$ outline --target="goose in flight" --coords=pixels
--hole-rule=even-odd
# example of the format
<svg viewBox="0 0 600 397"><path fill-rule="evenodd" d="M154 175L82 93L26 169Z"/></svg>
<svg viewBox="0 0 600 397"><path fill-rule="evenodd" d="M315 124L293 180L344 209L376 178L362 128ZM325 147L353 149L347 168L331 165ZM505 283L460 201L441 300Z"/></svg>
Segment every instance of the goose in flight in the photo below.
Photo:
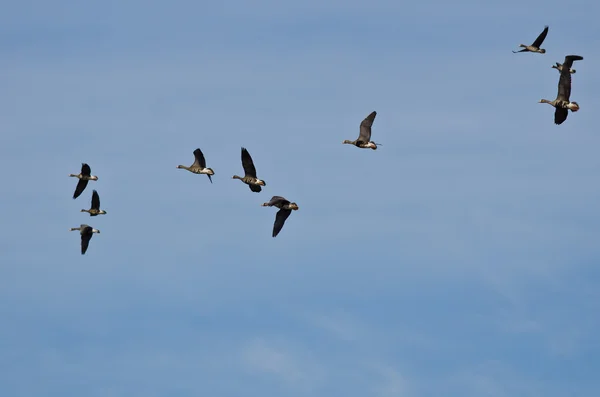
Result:
<svg viewBox="0 0 600 397"><path fill-rule="evenodd" d="M70 231L80 230L81 239L81 254L84 255L88 248L90 240L94 233L100 233L100 231L90 226L85 224L81 224L79 228L71 228Z"/></svg>
<svg viewBox="0 0 600 397"><path fill-rule="evenodd" d="M290 215L293 210L298 210L299 208L297 204L289 201L283 197L279 196L273 196L270 201L262 204L262 206L274 206L280 209L276 214L276 216L273 228L272 237L276 237L278 235L285 223L285 222Z"/></svg>
<svg viewBox="0 0 600 397"><path fill-rule="evenodd" d="M238 179L247 184L252 192L261 192L261 186L266 186L266 182L258 178L254 164L252 158L246 148L242 147L241 150L241 159L245 174L243 178L237 175L233 175L232 179Z"/></svg>
<svg viewBox="0 0 600 397"><path fill-rule="evenodd" d="M193 153L195 157L194 163L189 167L182 165L177 166L178 169L184 169L196 174L206 174L212 184L211 175L214 175L214 171L210 168L206 168L206 161L204 156L201 150L198 147Z"/></svg>
<svg viewBox="0 0 600 397"><path fill-rule="evenodd" d="M558 62L557 61L555 65L552 65L552 68L554 68L558 70L559 72L562 71L563 65ZM576 73L576 71L575 69L571 69L568 71L572 74Z"/></svg>
<svg viewBox="0 0 600 397"><path fill-rule="evenodd" d="M70 174L69 177L75 177L79 179L73 197L75 199L80 196L85 189L87 185L89 180L97 181L99 177L91 175L91 169L89 165L85 163L82 163L81 173L77 174Z"/></svg>
<svg viewBox="0 0 600 397"><path fill-rule="evenodd" d="M371 129L375 118L378 112L373 111L360 123L359 136L356 140L352 141L348 140L345 140L341 143L346 144L350 144L360 148L369 148L375 150L377 149L377 143L370 141L371 137Z"/></svg>
<svg viewBox="0 0 600 397"><path fill-rule="evenodd" d="M93 190L93 192L91 202L91 207L89 210L83 209L81 209L81 212L87 212L92 216L96 216L102 214L106 214L106 211L100 209L100 201L99 196L96 190Z"/></svg>
<svg viewBox="0 0 600 397"><path fill-rule="evenodd" d="M577 112L580 108L577 102L573 101L570 101L571 87L571 72L570 74L571 67L574 61L583 60L583 57L576 55L567 55L562 65L562 69L560 70L560 74L558 86L558 91L556 99L552 101L545 99L541 99L538 103L546 103L555 107L555 114L554 118L555 124L560 125L568 118L568 111Z"/></svg>
<svg viewBox="0 0 600 397"><path fill-rule="evenodd" d="M525 48L519 51L512 51L513 53L528 52L534 52L543 54L547 51L544 49L540 48L547 35L549 27L545 25L545 28L531 45L527 45L521 44L518 46Z"/></svg>

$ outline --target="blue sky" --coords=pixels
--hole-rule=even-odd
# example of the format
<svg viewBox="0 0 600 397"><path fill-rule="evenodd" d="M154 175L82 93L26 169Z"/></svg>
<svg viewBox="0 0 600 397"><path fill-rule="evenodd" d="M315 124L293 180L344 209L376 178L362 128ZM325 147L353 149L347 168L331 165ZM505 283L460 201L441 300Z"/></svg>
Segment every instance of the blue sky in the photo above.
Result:
<svg viewBox="0 0 600 397"><path fill-rule="evenodd" d="M600 160L597 121L600 49L599 5L587 1L475 2L314 1L144 2L79 2L58 0L5 3L0 18L0 71L2 76L0 154L3 221L0 230L0 386L2 396L215 396L471 397L558 396L596 397L600 388L599 285ZM550 66L570 53L585 56L574 68L572 97L582 108L561 126L553 125L553 108L536 102L541 98L555 99L559 74ZM270 237L276 209L259 207L273 195L281 195L300 204L276 239ZM266 186L258 195L230 176L241 173L240 149L247 147ZM340 143L357 137L360 120L376 109L372 140L384 144L378 151L362 150ZM213 180L176 169L177 164L191 164L198 146L215 172ZM99 176L76 201L71 199L76 181L66 175L78 172L83 161ZM83 222L100 229L85 256L79 255L79 234L67 230ZM547 54L512 54L520 43L530 44L548 23ZM106 216L91 218L78 210L89 207L92 188L98 190Z"/></svg>

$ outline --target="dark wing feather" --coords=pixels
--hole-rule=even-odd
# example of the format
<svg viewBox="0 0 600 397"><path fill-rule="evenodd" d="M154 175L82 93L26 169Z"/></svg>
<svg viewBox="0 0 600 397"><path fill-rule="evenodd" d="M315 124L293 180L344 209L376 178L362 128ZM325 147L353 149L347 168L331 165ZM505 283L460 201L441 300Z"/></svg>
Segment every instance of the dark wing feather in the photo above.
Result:
<svg viewBox="0 0 600 397"><path fill-rule="evenodd" d="M358 140L362 142L367 143L370 141L371 137L371 128L372 126L377 113L374 111L371 113L361 122L360 127L360 132Z"/></svg>
<svg viewBox="0 0 600 397"><path fill-rule="evenodd" d="M81 255L85 254L88 248L90 240L93 236L92 227L88 226L86 227L85 227L81 233Z"/></svg>
<svg viewBox="0 0 600 397"><path fill-rule="evenodd" d="M202 152L198 147L193 153L194 153L195 159L193 166L199 166L203 168L206 168L206 163L205 158Z"/></svg>
<svg viewBox="0 0 600 397"><path fill-rule="evenodd" d="M571 86L571 75L569 71L571 67L564 64L560 74L558 86L558 92L557 99L568 102L570 100Z"/></svg>
<svg viewBox="0 0 600 397"><path fill-rule="evenodd" d="M276 214L276 218L274 224L273 230L272 237L276 237L279 233L284 225L286 220L290 215L291 214L291 210L287 209L280 209Z"/></svg>
<svg viewBox="0 0 600 397"><path fill-rule="evenodd" d="M208 177L211 183L212 183L212 179L210 174L206 174Z"/></svg>
<svg viewBox="0 0 600 397"><path fill-rule="evenodd" d="M254 178L256 178L256 170L252 159L247 149L243 148L242 147L241 153L241 157L242 163L245 173L246 176L250 176Z"/></svg>
<svg viewBox="0 0 600 397"><path fill-rule="evenodd" d="M269 202L268 205L271 206L276 206L280 208L282 206L290 203L288 200L281 196L273 196Z"/></svg>
<svg viewBox="0 0 600 397"><path fill-rule="evenodd" d="M248 184L249 187L251 191L256 192L261 192L262 189L260 185L250 184Z"/></svg>
<svg viewBox="0 0 600 397"><path fill-rule="evenodd" d="M100 201L99 196L96 190L93 190L92 198L91 203L91 208L99 210L100 208Z"/></svg>
<svg viewBox="0 0 600 397"><path fill-rule="evenodd" d="M559 107L558 106L555 110L554 117L555 124L559 125L561 124L567 119L568 115L568 109Z"/></svg>
<svg viewBox="0 0 600 397"><path fill-rule="evenodd" d="M547 35L549 27L547 26L546 25L542 33L540 33L540 34L532 44L532 46L539 48L545 39Z"/></svg>
<svg viewBox="0 0 600 397"><path fill-rule="evenodd" d="M81 174L87 176L91 176L91 169L89 165L85 163L82 163Z"/></svg>
<svg viewBox="0 0 600 397"><path fill-rule="evenodd" d="M563 65L565 67L568 69L572 68L573 62L576 61L583 60L583 57L576 55L566 55L565 58Z"/></svg>
<svg viewBox="0 0 600 397"><path fill-rule="evenodd" d="M81 194L85 189L88 183L88 180L83 179L79 179L73 197L73 199L75 199L81 195Z"/></svg>

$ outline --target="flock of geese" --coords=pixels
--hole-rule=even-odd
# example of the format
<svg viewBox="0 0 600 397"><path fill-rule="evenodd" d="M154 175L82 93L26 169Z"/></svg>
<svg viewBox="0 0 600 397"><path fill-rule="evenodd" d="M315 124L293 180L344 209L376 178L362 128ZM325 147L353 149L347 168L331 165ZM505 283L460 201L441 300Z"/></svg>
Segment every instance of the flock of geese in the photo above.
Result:
<svg viewBox="0 0 600 397"><path fill-rule="evenodd" d="M562 124L568 117L568 111L577 112L580 108L577 102L570 101L571 87L571 75L577 72L572 68L573 62L583 60L583 57L576 55L566 55L563 64L557 62L551 67L558 70L560 74L558 86L558 91L556 99L552 101L545 99L541 99L538 103L546 103L555 107L554 122L558 125ZM513 53L530 52L543 54L547 51L541 47L548 33L549 27L545 25L545 28L531 45L519 44L523 49L519 51L513 51Z"/></svg>
<svg viewBox="0 0 600 397"><path fill-rule="evenodd" d="M560 72L557 97L553 100L542 99L538 102L552 105L555 109L554 123L560 125L567 119L568 111L577 112L579 108L578 102L570 101L571 85L571 74L577 73L572 67L574 61L584 60L582 56L575 55L566 55L563 64L557 63L551 66ZM252 192L259 193L266 186L266 182L258 177L252 157L246 148L241 147L241 160L244 171L244 176L233 175L232 179L238 179L248 186ZM299 209L298 205L281 196L273 196L270 201L263 203L261 206L276 207L280 210L276 214L271 237L276 237L282 229L291 212ZM359 148L376 150L381 145L371 141L371 131L377 112L373 111L360 123L358 139L354 140L344 140L342 144L350 144ZM184 169L195 174L206 174L212 184L212 177L215 173L212 168L206 167L206 161L203 153L199 147L193 151L195 161L191 166L177 165L177 169ZM70 174L69 177L75 177L79 179L72 199L79 197L86 188L89 181L97 181L98 177L91 174L91 167L83 162L80 174ZM72 231L79 230L81 237L81 255L85 254L94 233L100 233L100 230L86 224L81 224L80 227L69 229ZM512 53L530 52L544 54L547 50L540 48L548 33L549 27L545 26L542 32L531 45L519 44L523 49ZM82 209L81 212L87 212L91 216L103 215L107 213L100 208L100 199L97 191L93 189L90 209Z"/></svg>

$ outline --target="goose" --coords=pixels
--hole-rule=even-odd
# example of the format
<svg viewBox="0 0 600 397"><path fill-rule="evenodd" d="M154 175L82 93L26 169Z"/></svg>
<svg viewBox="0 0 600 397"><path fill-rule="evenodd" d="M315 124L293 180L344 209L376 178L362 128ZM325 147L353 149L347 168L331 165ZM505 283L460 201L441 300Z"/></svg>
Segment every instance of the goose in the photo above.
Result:
<svg viewBox="0 0 600 397"><path fill-rule="evenodd" d="M583 60L583 57L576 55L566 55L563 63L558 84L558 91L556 99L552 101L545 99L541 99L538 103L546 103L555 107L555 114L554 118L555 124L560 125L567 119L569 109L573 112L577 112L580 108L577 102L573 101L570 101L571 87L571 73L569 72L574 61Z"/></svg>
<svg viewBox="0 0 600 397"><path fill-rule="evenodd" d="M99 196L96 190L93 190L93 192L91 202L91 207L89 210L83 209L82 208L80 212L87 212L92 216L96 216L102 214L106 214L106 211L102 210L100 210L100 201Z"/></svg>
<svg viewBox="0 0 600 397"><path fill-rule="evenodd" d="M81 173L77 174L71 174L68 176L78 178L79 180L74 193L73 200L80 196L85 189L87 185L89 180L97 181L99 177L91 175L91 169L89 165L85 163L82 163Z"/></svg>
<svg viewBox="0 0 600 397"><path fill-rule="evenodd" d="M359 131L360 129L359 137L355 141L345 140L341 143L346 144L351 144L357 147L362 148L369 148L375 150L377 149L377 143L370 141L371 137L371 128L377 113L376 111L373 111L361 122Z"/></svg>
<svg viewBox="0 0 600 397"><path fill-rule="evenodd" d="M547 35L549 27L545 26L544 30L542 32L531 45L528 45L520 44L519 47L523 47L525 49L518 51L512 51L513 53L528 52L535 52L543 54L547 51L546 50L541 48L540 47Z"/></svg>
<svg viewBox="0 0 600 397"><path fill-rule="evenodd" d="M245 174L243 178L237 175L233 175L232 179L238 179L247 184L252 192L261 192L261 186L266 186L266 182L258 178L254 164L252 158L246 148L242 147L241 150L241 159Z"/></svg>
<svg viewBox="0 0 600 397"><path fill-rule="evenodd" d="M211 175L214 175L214 171L210 168L206 168L206 161L204 156L201 150L198 147L193 153L195 157L194 163L189 167L182 165L177 166L178 169L184 169L196 174L206 174L212 184Z"/></svg>
<svg viewBox="0 0 600 397"><path fill-rule="evenodd" d="M277 236L283 227L286 220L290 215L293 210L298 210L299 208L297 204L288 200L281 196L273 196L270 201L262 204L262 206L274 206L280 209L276 214L272 235L273 238Z"/></svg>
<svg viewBox="0 0 600 397"><path fill-rule="evenodd" d="M80 230L81 239L81 254L84 255L88 248L90 240L94 233L100 233L100 230L94 228L90 226L85 224L81 224L79 228L71 228L70 231Z"/></svg>
<svg viewBox="0 0 600 397"><path fill-rule="evenodd" d="M558 70L559 72L562 71L563 65L557 62L556 63L555 65L552 65L552 68L554 68ZM576 70L572 69L569 69L569 72L572 74L576 73Z"/></svg>

